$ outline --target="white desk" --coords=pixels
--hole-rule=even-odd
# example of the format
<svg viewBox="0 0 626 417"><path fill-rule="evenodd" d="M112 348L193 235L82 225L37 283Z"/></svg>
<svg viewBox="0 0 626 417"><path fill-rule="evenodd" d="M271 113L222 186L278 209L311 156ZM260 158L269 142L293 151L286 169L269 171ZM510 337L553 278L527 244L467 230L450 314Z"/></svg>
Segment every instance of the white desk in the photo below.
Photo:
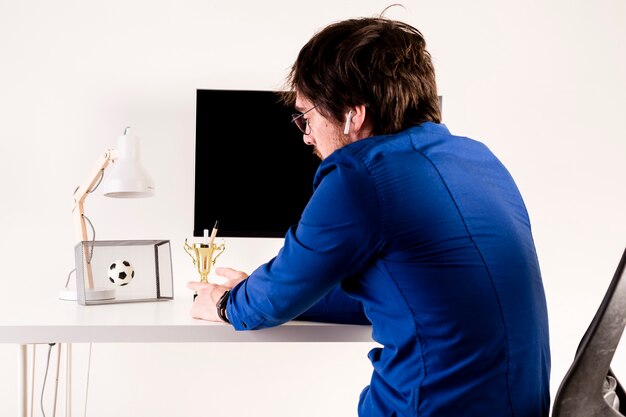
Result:
<svg viewBox="0 0 626 417"><path fill-rule="evenodd" d="M279 342L372 342L370 326L348 325L302 322L296 321L268 329L237 332L229 325L192 319L189 314L191 298L180 297L170 301L104 305L82 306L74 302L51 299L47 300L38 297L36 308L22 305L18 311L9 304L0 304L0 343L14 343L19 345L18 394L18 417L27 417L27 345L38 343L158 343Z"/></svg>

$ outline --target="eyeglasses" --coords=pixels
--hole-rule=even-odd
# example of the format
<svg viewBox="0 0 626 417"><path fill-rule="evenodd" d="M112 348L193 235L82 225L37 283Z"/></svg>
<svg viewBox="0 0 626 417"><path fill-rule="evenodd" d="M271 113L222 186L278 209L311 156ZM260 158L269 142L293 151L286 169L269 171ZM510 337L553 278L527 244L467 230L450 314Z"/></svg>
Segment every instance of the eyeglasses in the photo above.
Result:
<svg viewBox="0 0 626 417"><path fill-rule="evenodd" d="M303 117L303 116L317 107L317 104L311 108L305 111L306 112L292 114L291 122L293 122L303 134L308 135L311 133L310 127L307 119Z"/></svg>

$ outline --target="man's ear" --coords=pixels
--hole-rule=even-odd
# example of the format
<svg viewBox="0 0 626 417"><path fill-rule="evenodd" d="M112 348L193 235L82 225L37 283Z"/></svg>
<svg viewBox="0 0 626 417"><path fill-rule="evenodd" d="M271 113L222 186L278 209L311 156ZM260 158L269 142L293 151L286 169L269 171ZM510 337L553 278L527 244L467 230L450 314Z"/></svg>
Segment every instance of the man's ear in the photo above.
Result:
<svg viewBox="0 0 626 417"><path fill-rule="evenodd" d="M365 105L358 105L349 109L348 114L347 112L344 128L344 134L350 136L351 141L359 140L360 139L371 136L371 130L366 120L367 112Z"/></svg>

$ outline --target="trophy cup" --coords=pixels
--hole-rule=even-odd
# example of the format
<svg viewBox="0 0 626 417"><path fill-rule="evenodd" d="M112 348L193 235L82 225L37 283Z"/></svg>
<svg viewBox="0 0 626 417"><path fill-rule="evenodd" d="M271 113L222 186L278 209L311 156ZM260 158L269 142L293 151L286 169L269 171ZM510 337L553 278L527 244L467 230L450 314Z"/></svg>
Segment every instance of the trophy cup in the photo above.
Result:
<svg viewBox="0 0 626 417"><path fill-rule="evenodd" d="M208 283L208 276L212 267L215 263L218 257L222 254L225 249L225 243L217 244L213 243L216 230L217 232L217 224L216 222L210 241L207 241L207 229L205 229L205 243L198 243L188 244L186 238L184 244L184 249L186 252L192 259L200 275L200 282ZM198 294L194 294L194 300L197 295Z"/></svg>

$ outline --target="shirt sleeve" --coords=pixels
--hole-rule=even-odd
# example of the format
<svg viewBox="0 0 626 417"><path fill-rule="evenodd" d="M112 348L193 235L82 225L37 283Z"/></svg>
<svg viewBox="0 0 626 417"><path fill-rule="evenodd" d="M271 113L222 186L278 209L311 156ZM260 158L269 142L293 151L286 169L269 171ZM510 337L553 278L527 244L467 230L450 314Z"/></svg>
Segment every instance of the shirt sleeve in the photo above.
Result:
<svg viewBox="0 0 626 417"><path fill-rule="evenodd" d="M368 325L372 324L365 314L362 302L347 295L340 286L336 286L319 301L309 309L294 319L295 320L309 321L331 323Z"/></svg>
<svg viewBox="0 0 626 417"><path fill-rule="evenodd" d="M259 267L245 280L232 289L227 306L227 316L236 330L258 329L280 325L303 314L339 285L344 279L361 273L381 246L379 204L372 181L366 168L359 160L344 152L338 151L322 163L316 175L314 192L304 211L298 225L289 229L283 246L276 257Z"/></svg>

